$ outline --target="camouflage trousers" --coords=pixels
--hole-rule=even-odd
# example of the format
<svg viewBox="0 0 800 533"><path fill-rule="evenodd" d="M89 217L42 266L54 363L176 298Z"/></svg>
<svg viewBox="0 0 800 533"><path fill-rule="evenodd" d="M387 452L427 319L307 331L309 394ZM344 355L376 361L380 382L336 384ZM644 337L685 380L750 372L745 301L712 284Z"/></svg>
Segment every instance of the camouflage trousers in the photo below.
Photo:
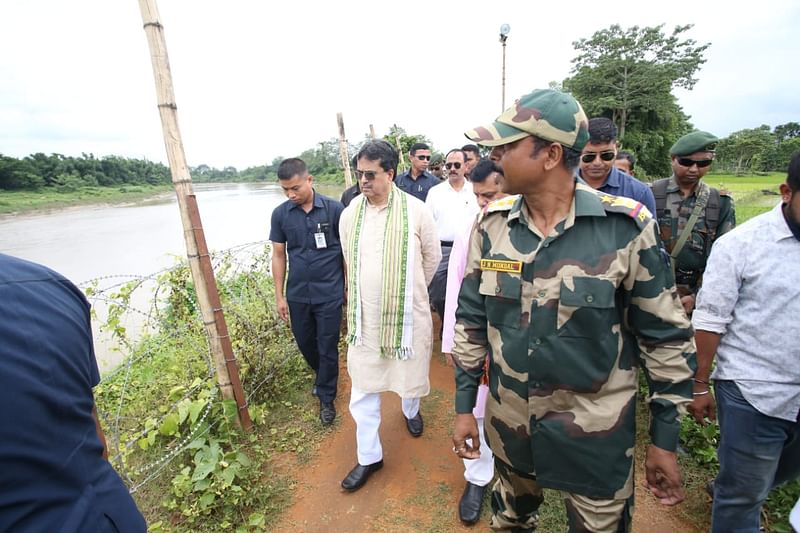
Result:
<svg viewBox="0 0 800 533"><path fill-rule="evenodd" d="M494 485L491 496L492 514L490 528L497 531L520 532L533 532L538 524L538 510L544 499L542 489L538 484L535 476L518 471L495 457L495 471L498 478ZM578 494L562 492L567 512L569 533L630 533L633 509L633 496L627 499L617 500L592 499Z"/></svg>

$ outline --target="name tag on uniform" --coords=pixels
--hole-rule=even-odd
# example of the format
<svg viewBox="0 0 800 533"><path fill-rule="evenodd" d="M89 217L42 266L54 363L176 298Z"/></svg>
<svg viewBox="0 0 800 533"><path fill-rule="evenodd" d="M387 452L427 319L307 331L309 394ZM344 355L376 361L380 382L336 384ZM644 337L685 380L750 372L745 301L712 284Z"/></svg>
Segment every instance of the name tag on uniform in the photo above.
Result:
<svg viewBox="0 0 800 533"><path fill-rule="evenodd" d="M316 248L319 249L326 248L327 246L325 234L321 232L316 232L318 233L314 233L315 242L316 244Z"/></svg>
<svg viewBox="0 0 800 533"><path fill-rule="evenodd" d="M481 271L492 271L514 273L521 273L522 269L522 261L505 260L481 259L480 264Z"/></svg>

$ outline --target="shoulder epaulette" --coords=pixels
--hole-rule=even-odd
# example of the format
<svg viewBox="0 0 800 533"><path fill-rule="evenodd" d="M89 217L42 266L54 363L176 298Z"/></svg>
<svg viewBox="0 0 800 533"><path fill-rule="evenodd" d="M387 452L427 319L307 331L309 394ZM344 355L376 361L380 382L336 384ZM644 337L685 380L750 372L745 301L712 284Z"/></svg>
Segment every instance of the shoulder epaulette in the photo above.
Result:
<svg viewBox="0 0 800 533"><path fill-rule="evenodd" d="M630 198L608 194L579 183L575 187L584 191L593 193L601 202L603 207L606 212L619 213L625 214L634 219L640 228L644 228L652 217L652 215L644 204Z"/></svg>
<svg viewBox="0 0 800 533"><path fill-rule="evenodd" d="M501 211L507 211L511 209L516 201L520 195L511 195L491 202L487 207L486 212L489 213Z"/></svg>

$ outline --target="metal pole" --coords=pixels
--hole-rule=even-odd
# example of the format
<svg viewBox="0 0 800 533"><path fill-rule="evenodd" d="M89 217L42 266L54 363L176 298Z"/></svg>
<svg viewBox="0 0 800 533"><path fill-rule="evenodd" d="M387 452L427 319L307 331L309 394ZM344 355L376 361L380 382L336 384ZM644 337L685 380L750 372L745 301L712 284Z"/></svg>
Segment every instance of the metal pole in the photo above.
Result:
<svg viewBox="0 0 800 533"><path fill-rule="evenodd" d="M149 46L156 87L158 105L173 184L175 188L183 226L188 261L195 286L202 317L216 369L217 378L223 398L236 400L239 424L248 431L252 425L247 406L247 401L239 379L238 370L223 312L208 250L186 160L177 119L177 109L163 29L155 0L139 0L140 9Z"/></svg>
<svg viewBox="0 0 800 533"><path fill-rule="evenodd" d="M502 45L502 106L501 113L506 110L505 99L505 89L506 67L506 43L510 30L510 25L506 24L502 24L500 28L500 41Z"/></svg>
<svg viewBox="0 0 800 533"><path fill-rule="evenodd" d="M501 113L506 110L505 101L505 90L506 68L506 38L502 36L501 40L502 44L502 104Z"/></svg>

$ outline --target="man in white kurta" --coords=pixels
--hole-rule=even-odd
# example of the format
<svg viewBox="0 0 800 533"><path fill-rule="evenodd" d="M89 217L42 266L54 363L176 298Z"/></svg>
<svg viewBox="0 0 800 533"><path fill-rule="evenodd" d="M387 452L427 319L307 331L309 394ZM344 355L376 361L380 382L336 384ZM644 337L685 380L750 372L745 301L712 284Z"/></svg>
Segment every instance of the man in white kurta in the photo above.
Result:
<svg viewBox="0 0 800 533"><path fill-rule="evenodd" d="M441 258L439 239L431 213L421 201L401 191L393 185L398 159L396 150L387 141L375 140L365 144L358 153L356 173L363 197L354 199L341 215L340 230L349 283L357 283L358 300L353 302L353 294L348 294L348 306L360 306L357 318L349 317L355 324L357 332L348 331L348 370L351 380L350 412L356 423L356 434L358 463L342 482L342 488L351 491L360 489L372 473L383 467L383 453L379 436L381 391L393 391L402 398L402 409L409 432L414 436L422 434L422 418L419 412L420 399L429 393L429 371L432 343L432 322L428 299L427 287ZM410 280L406 299L409 306L403 331L403 356L395 357L382 349L381 331L386 315L383 299L386 288L384 254L392 252L390 234L407 236L408 268L401 277ZM404 234L402 227L386 227L395 224L397 219L392 217L391 209L400 209L402 204L407 211L408 227ZM360 242L354 256L353 242Z"/></svg>

